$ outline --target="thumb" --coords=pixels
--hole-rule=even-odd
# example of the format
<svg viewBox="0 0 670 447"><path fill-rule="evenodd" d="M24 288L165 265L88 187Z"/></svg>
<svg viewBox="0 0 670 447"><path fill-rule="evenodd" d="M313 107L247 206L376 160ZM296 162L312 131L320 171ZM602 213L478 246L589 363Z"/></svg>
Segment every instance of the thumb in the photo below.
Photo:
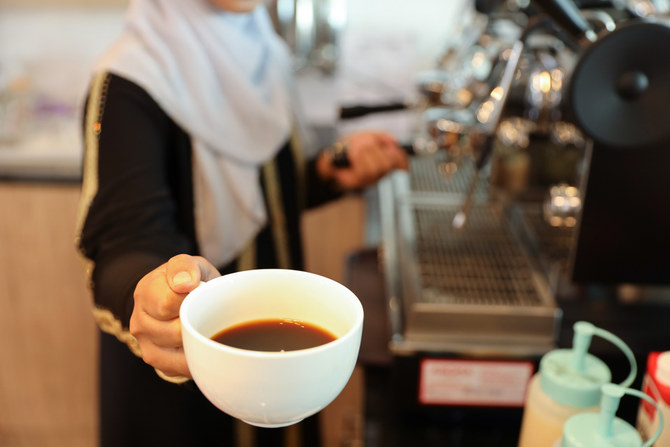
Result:
<svg viewBox="0 0 670 447"><path fill-rule="evenodd" d="M216 268L204 258L197 256L193 256L182 254L170 259L167 264L166 274L168 283L170 287L174 292L183 294L189 292L199 285L201 281L205 281L221 275Z"/></svg>

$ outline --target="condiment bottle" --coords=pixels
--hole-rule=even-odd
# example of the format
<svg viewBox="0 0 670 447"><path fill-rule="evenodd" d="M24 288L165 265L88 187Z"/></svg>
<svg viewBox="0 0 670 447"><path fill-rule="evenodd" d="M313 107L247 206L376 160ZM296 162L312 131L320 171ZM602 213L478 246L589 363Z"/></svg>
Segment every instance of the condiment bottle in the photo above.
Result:
<svg viewBox="0 0 670 447"><path fill-rule="evenodd" d="M663 423L662 416L657 431L644 443L638 431L631 425L625 421L615 416L621 398L625 395L630 395L638 397L658 408L658 404L650 397L639 391L611 384L605 384L602 388L602 397L600 413L580 413L571 417L565 424L561 441L556 443L554 447L648 447L653 445L662 433Z"/></svg>
<svg viewBox="0 0 670 447"><path fill-rule="evenodd" d="M649 354L647 361L647 370L642 383L642 391L655 400L658 404L658 409L644 401L642 401L638 412L637 427L642 434L647 436L656 431L662 418L666 420L670 419L670 351L664 352L653 352ZM665 430L660 436L656 442L654 447L670 447L670 430Z"/></svg>
<svg viewBox="0 0 670 447"><path fill-rule="evenodd" d="M588 322L581 321L574 324L573 349L558 349L548 352L541 358L538 371L530 381L526 398L518 447L552 447L562 436L564 423L572 416L585 411L598 412L601 398L601 386L611 382L611 370L602 360L587 352L594 335L604 338L618 347L625 355L630 363L631 369L628 377L620 384L627 388L633 381L637 373L637 366L634 354L626 344L615 335Z"/></svg>

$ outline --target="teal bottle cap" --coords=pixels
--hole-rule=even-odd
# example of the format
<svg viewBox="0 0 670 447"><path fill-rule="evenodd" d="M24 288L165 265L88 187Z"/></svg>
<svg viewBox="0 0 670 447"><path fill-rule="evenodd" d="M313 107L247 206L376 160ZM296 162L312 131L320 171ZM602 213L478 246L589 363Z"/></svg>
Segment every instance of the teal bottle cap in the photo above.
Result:
<svg viewBox="0 0 670 447"><path fill-rule="evenodd" d="M618 346L626 355L631 365L631 372L621 385L628 386L634 380L637 370L634 356L626 344L614 335L587 322L574 323L573 349L560 349L549 352L542 357L539 367L541 388L550 398L559 403L570 407L581 408L593 407L599 404L601 397L601 387L611 381L611 372L609 368L602 360L587 352L594 334L604 338Z"/></svg>
<svg viewBox="0 0 670 447"><path fill-rule="evenodd" d="M657 433L644 444L639 433L632 425L621 419L616 417L616 412L619 406L620 400L626 394L638 397L650 402L658 408L657 404L649 397L638 391L609 383L602 386L602 396L600 413L579 413L568 419L564 425L561 443L561 447L649 447L659 438L663 425L662 419Z"/></svg>
<svg viewBox="0 0 670 447"><path fill-rule="evenodd" d="M568 419L564 425L563 435L561 447L638 447L642 446L642 440L638 432L631 425L619 418L614 419L612 425L612 437L606 437L599 433L596 428L600 417L599 413L580 413Z"/></svg>
<svg viewBox="0 0 670 447"><path fill-rule="evenodd" d="M600 402L602 385L611 381L611 373L609 368L602 360L588 353L584 355L582 369L576 370L573 366L575 353L570 349L553 350L546 354L541 360L539 368L541 389L553 400L564 405L577 408L584 408L596 406Z"/></svg>

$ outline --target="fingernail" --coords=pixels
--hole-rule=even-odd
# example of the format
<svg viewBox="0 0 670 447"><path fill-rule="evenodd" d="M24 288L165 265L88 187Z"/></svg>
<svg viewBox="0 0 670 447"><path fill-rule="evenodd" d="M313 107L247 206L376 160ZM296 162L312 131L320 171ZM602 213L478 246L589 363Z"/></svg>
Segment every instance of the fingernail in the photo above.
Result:
<svg viewBox="0 0 670 447"><path fill-rule="evenodd" d="M189 273L185 271L181 271L173 276L173 284L175 285L179 285L192 281L192 277Z"/></svg>

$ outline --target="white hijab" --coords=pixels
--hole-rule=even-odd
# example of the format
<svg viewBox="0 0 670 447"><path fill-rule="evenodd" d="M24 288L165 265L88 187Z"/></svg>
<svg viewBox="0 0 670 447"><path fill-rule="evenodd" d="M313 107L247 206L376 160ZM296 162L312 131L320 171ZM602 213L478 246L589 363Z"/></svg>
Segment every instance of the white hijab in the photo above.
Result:
<svg viewBox="0 0 670 447"><path fill-rule="evenodd" d="M132 0L122 35L94 66L95 70L107 70L128 79L145 89L173 120L190 135L193 147L193 170L196 235L202 254L216 265L222 265L235 257L266 222L266 213L259 181L259 166L273 157L290 135L293 119L290 96L290 54L284 43L275 32L265 7L259 6L253 12L241 14L224 12L212 6L205 0Z"/></svg>

